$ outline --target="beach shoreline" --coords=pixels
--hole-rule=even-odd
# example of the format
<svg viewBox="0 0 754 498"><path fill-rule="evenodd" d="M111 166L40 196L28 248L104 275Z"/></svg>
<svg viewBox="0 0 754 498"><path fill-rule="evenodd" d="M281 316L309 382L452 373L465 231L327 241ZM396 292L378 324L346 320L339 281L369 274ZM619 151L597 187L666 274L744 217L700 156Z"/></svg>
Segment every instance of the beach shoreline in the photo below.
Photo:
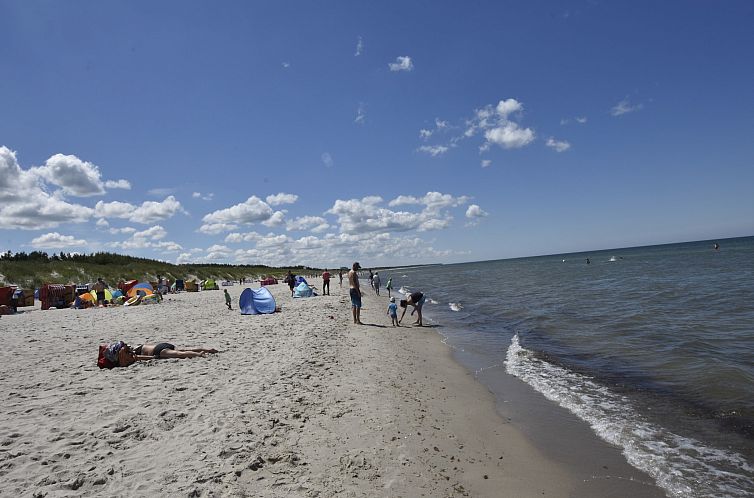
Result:
<svg viewBox="0 0 754 498"><path fill-rule="evenodd" d="M386 312L387 298L364 288L363 327L351 323L348 289L332 282L332 295L293 300L285 285L269 286L282 310L274 315L244 316L226 309L221 291L169 295L161 305L82 310L34 310L3 318L0 324L6 345L0 353L3 371L0 393L8 401L0 410L0 495L35 496L219 496L638 496L663 496L647 476L620 461L619 451L600 442L585 426L557 446L574 445L570 462L565 452L545 451L526 434L527 421L507 404L497 407L493 395L455 360L435 327L390 327ZM99 370L96 365L97 344L121 339L131 343L169 341L181 346L212 346L222 353L190 360L155 360L120 369ZM243 287L228 287L235 301ZM511 401L528 403L525 393ZM310 282L320 289L319 278Z"/></svg>

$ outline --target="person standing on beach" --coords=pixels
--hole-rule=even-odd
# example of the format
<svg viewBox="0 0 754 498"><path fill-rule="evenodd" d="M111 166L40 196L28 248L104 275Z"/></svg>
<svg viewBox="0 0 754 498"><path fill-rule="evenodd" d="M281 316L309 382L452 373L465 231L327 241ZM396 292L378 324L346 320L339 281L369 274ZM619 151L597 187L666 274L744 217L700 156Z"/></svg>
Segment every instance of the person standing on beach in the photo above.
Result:
<svg viewBox="0 0 754 498"><path fill-rule="evenodd" d="M371 269L369 269L369 278L368 276L369 283L371 288L375 288L374 287L373 283L374 275Z"/></svg>
<svg viewBox="0 0 754 498"><path fill-rule="evenodd" d="M380 285L381 281L378 272L375 272L373 278L373 287L375 292L378 296L380 295L379 290Z"/></svg>
<svg viewBox="0 0 754 498"><path fill-rule="evenodd" d="M343 278L343 274L342 269L339 269L339 284L341 288L342 286Z"/></svg>
<svg viewBox="0 0 754 498"><path fill-rule="evenodd" d="M392 326L400 326L397 315L397 306L395 303L395 298L390 296L390 303L388 306L387 314L391 317L391 322Z"/></svg>
<svg viewBox="0 0 754 498"><path fill-rule="evenodd" d="M386 290L387 288L389 298L391 298L391 289L393 288L392 283L392 276L388 278L388 280L386 284Z"/></svg>
<svg viewBox="0 0 754 498"><path fill-rule="evenodd" d="M232 310L231 303L231 297L229 294L227 289L224 289L224 293L226 304L229 310Z"/></svg>
<svg viewBox="0 0 754 498"><path fill-rule="evenodd" d="M360 320L360 310L362 306L361 295L358 273L357 272L361 267L358 262L354 262L351 269L348 274L349 284L349 292L351 300L354 324L363 324Z"/></svg>
<svg viewBox="0 0 754 498"><path fill-rule="evenodd" d="M294 295L295 281L295 276L291 273L290 269L284 280L288 285L290 289L291 293L291 297L292 296Z"/></svg>
<svg viewBox="0 0 754 498"><path fill-rule="evenodd" d="M330 295L330 274L327 269L326 267L324 271L322 274L323 283L323 287L322 291L323 295Z"/></svg>
<svg viewBox="0 0 754 498"><path fill-rule="evenodd" d="M92 287L92 289L96 294L96 304L99 306L104 306L105 298L105 293L106 285L103 278L99 277L97 281Z"/></svg>

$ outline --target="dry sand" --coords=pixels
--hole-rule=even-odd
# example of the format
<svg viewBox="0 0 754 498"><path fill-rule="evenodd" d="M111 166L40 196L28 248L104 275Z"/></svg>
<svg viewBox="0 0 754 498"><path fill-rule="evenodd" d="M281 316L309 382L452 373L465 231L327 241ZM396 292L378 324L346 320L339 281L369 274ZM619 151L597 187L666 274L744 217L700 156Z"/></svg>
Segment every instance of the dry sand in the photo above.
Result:
<svg viewBox="0 0 754 498"><path fill-rule="evenodd" d="M347 290L335 282L330 296L293 300L284 284L270 287L283 311L272 315L246 316L226 308L221 290L171 295L160 305L82 310L33 310L0 319L3 344L0 359L0 496L397 496L584 496L583 482L568 467L543 454L497 412L491 394L452 359L433 328L391 327L385 314L387 299L365 291L364 326L352 325ZM213 346L222 352L204 358L140 362L128 368L101 370L96 367L97 344L121 339L132 344L167 341L180 346ZM238 285L228 288L236 303L241 289Z"/></svg>

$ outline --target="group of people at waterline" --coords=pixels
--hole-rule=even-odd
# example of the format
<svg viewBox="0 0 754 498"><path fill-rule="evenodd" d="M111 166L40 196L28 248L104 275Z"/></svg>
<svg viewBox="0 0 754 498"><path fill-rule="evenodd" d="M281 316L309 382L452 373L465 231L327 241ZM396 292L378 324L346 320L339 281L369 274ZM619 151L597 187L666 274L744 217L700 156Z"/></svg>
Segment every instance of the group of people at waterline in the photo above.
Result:
<svg viewBox="0 0 754 498"><path fill-rule="evenodd" d="M403 309L400 319L397 315L398 311L398 306L395 302L395 297L391 296L392 284L392 278L389 278L386 285L389 296L389 304L387 310L387 314L391 319L392 326L399 326L409 306L413 307L412 314L417 313L417 318L413 325L423 326L422 309L425 299L423 293L419 292L415 292L411 294L405 299L399 300L399 305ZM362 292L358 273L361 268L359 262L354 262L351 269L348 273L349 293L351 301L352 311L354 324L362 325L361 319L362 297ZM378 272L373 273L369 269L369 276L370 286L379 297L380 278Z"/></svg>

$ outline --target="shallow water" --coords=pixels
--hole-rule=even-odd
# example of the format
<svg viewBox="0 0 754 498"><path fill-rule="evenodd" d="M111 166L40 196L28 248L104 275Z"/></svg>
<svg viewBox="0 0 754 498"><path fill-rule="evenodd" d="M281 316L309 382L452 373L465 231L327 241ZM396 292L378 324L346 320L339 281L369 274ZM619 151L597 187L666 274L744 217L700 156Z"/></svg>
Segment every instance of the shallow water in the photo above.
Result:
<svg viewBox="0 0 754 498"><path fill-rule="evenodd" d="M754 496L754 282L754 237L722 240L717 251L709 241L519 259L391 270L395 287L405 291L423 290L428 296L425 313L452 345L463 350L466 364L474 370L500 364L500 375L512 374L587 422L600 437L621 448L628 462L650 474L670 496Z"/></svg>

